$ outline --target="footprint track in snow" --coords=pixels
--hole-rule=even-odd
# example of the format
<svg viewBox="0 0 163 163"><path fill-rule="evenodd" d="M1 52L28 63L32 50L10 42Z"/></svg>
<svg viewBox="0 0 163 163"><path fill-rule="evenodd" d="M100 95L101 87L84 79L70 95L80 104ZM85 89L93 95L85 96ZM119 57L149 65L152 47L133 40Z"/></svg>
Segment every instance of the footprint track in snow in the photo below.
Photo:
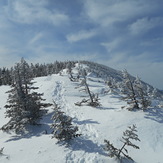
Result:
<svg viewBox="0 0 163 163"><path fill-rule="evenodd" d="M53 98L56 103L61 107L66 114L72 117L75 117L76 121L79 121L84 120L84 116L79 113L78 113L75 105L71 105L71 104L67 102L66 98L65 91L68 91L68 88L66 87L66 83L65 83L61 81L58 81L54 84L56 84L55 88L53 92ZM89 146L90 144L90 148L97 148L98 146L97 138L99 137L97 130L94 128L93 124L89 124L85 123L79 126L79 132L81 132L82 136L82 139L81 139L80 140L82 145L82 141L83 138L83 145L85 145L88 143ZM95 156L92 152L88 151L92 149L87 149L87 151L84 151L85 150L83 147L83 151L80 149L82 151L77 150L73 150L68 153L66 157L66 162L69 163L79 163L77 162L83 163L90 162L90 160L95 160ZM76 148L80 148L82 147L73 147ZM79 146L81 146L80 143ZM97 152L99 151L94 151ZM89 148L88 146L87 148Z"/></svg>

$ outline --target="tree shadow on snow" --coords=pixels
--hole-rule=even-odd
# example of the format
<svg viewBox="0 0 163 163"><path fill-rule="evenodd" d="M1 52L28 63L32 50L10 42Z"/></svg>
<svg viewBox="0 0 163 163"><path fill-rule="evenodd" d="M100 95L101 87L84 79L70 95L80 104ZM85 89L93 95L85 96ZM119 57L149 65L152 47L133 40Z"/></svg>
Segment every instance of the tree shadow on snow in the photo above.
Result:
<svg viewBox="0 0 163 163"><path fill-rule="evenodd" d="M74 120L73 122L79 125L86 124L100 124L96 121L91 120L93 119L85 119L87 120L77 121L79 120Z"/></svg>
<svg viewBox="0 0 163 163"><path fill-rule="evenodd" d="M98 146L97 144L92 141L87 139L83 139L82 137L77 137L79 138L75 138L68 147L70 149L74 151L79 151L81 150L88 153L99 153L101 155L107 156L107 155L104 151L102 147L103 146Z"/></svg>
<svg viewBox="0 0 163 163"><path fill-rule="evenodd" d="M152 108L148 109L146 112L145 110L146 113L145 118L153 120L159 123L163 123L163 109L161 108Z"/></svg>
<svg viewBox="0 0 163 163"><path fill-rule="evenodd" d="M28 125L26 128L26 129L25 133L18 134L13 136L8 140L6 142L12 141L16 141L24 138L25 139L30 139L32 137L37 137L48 134L51 134L51 131L50 124L52 124L52 122L51 118L53 114L54 113L48 113L50 114L46 114L40 122L40 124L38 125Z"/></svg>
<svg viewBox="0 0 163 163"><path fill-rule="evenodd" d="M125 158L121 158L121 160L118 160L117 163L137 163L133 160L132 160Z"/></svg>
<svg viewBox="0 0 163 163"><path fill-rule="evenodd" d="M100 106L96 107L96 109L103 110L115 110L117 108L113 108L107 107Z"/></svg>

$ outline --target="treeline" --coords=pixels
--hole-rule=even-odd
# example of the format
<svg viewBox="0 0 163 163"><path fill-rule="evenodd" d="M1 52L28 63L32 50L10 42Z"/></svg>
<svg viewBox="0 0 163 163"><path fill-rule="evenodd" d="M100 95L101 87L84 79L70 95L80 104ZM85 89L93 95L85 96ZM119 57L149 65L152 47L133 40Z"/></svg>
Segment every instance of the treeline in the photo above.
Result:
<svg viewBox="0 0 163 163"><path fill-rule="evenodd" d="M87 61L63 61L65 62L57 61L53 62L55 63L42 64L36 63L38 64L32 64L34 63L29 64L27 63L29 70L30 77L32 78L44 76L48 76L48 75L60 73L62 70L66 68L71 72L71 69L76 66L74 65L77 63L87 65L87 72L94 74L98 77L102 78L112 87L119 87L117 88L123 87L122 85L123 79L123 75L122 71L118 71L107 66L93 62ZM9 69L4 67L5 68L0 68L0 86L3 85L12 85L13 81L14 83L14 78L13 78L15 71L15 66L14 66ZM163 91L160 90L155 88L152 86L142 81L141 80L143 88L143 89L151 95L151 94L154 95L154 98L162 98L163 96ZM129 76L132 81L136 80L136 78L130 75ZM23 57L22 60L24 60Z"/></svg>
<svg viewBox="0 0 163 163"><path fill-rule="evenodd" d="M47 76L52 74L56 74L58 73L62 70L66 68L71 68L75 66L76 61L66 61L62 62L56 61L54 63L46 64L38 64L40 63L34 64L33 63L29 64L27 62L28 67L30 71L29 71L31 79L32 78L36 77ZM15 71L15 66L11 67L10 69L8 68L2 67L4 68L0 68L0 86L3 85L11 85L13 82L13 78ZM24 60L23 57L22 60Z"/></svg>

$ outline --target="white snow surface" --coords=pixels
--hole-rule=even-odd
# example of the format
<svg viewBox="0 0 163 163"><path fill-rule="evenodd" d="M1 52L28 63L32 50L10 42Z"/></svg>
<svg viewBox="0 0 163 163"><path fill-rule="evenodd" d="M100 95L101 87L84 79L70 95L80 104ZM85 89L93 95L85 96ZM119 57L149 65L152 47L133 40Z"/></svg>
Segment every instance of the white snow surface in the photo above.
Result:
<svg viewBox="0 0 163 163"><path fill-rule="evenodd" d="M57 139L51 138L52 136L50 127L52 123L51 117L53 114L53 110L50 106L47 113L40 122L41 126L30 126L30 132L24 135L17 135L13 132L9 133L0 132L0 149L4 146L3 154L0 155L0 163L118 163L117 159L108 157L107 152L103 150L104 144L104 139L110 140L118 149L123 145L120 140L127 127L136 124L140 141L141 142L133 142L140 147L140 149L128 148L129 154L134 160L137 163L163 163L163 108L150 108L147 112L139 111L135 111L133 112L120 108L126 105L126 102L122 101L119 95L108 93L103 93L108 89L102 79L91 76L89 77L88 83L92 92L99 93L101 107L77 106L73 103L80 101L88 96L85 92L81 92L79 87L77 88L79 83L70 81L64 70L62 77L58 74L44 77L35 78L35 86L39 87L38 92L44 93L44 97L46 101L52 103L53 99L62 109L65 113L73 118L73 124L79 127L78 133L82 134L81 136L72 140L69 146L57 144ZM6 91L10 90L10 86L0 86L0 128L10 119L5 118L5 110L4 106L7 101L8 95ZM124 163L131 162L124 159ZM45 134L45 130L47 130L48 134Z"/></svg>

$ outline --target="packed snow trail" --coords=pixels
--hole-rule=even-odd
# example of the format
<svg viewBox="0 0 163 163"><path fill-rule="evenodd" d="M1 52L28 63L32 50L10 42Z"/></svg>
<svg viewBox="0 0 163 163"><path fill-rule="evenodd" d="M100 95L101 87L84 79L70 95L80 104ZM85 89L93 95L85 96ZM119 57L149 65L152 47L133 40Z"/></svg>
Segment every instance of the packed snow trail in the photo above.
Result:
<svg viewBox="0 0 163 163"><path fill-rule="evenodd" d="M82 135L82 136L73 140L71 145L69 147L70 151L66 156L66 162L76 163L80 162L81 163L93 163L97 161L98 160L100 160L96 158L100 156L98 155L104 154L101 148L99 144L98 146L98 133L93 124L89 123L89 121L84 119L84 117L76 111L77 109L75 105L69 101L70 102L67 101L66 97L66 92L68 92L72 91L72 87L67 86L71 83L68 82L58 81L55 84L55 88L53 94L53 99L62 109L65 113L73 118L74 118L74 125L78 125L79 129L79 133L83 134Z"/></svg>
<svg viewBox="0 0 163 163"><path fill-rule="evenodd" d="M162 149L163 145L160 141L163 135L161 124L154 123L152 120L153 114L149 116L144 112L130 112L124 109L121 109L121 107L127 104L119 99L118 95L109 94L100 96L101 107L93 108L94 107L85 106L79 107L73 104L82 100L81 96L85 96L85 93L79 91L79 89L74 89L79 85L75 82L71 82L66 75L62 76L53 75L55 76L50 79L53 84L50 90L52 91L53 98L62 108L65 113L73 118L74 125L76 125L79 127L79 131L82 135L81 137L74 139L70 147L65 149L66 153L65 162L72 162L76 163L81 162L86 163L101 162L103 163L108 162L112 163L117 161L106 156L102 148L104 143L104 139L108 139L115 144L120 147L121 145L120 139L124 130L129 126L133 124L137 125L140 138L142 143L138 143L140 150L133 150L129 151L129 152L133 159L139 163L144 162L154 163L158 163L161 158L160 149ZM95 92L101 92L105 87L102 82L91 82L91 89ZM144 152L143 151L149 154L147 158L140 154ZM151 154L149 153L153 153L153 157ZM150 138L152 141L149 142ZM161 109L159 112L161 113ZM156 143L160 142L160 144ZM154 152L151 151L158 151Z"/></svg>

